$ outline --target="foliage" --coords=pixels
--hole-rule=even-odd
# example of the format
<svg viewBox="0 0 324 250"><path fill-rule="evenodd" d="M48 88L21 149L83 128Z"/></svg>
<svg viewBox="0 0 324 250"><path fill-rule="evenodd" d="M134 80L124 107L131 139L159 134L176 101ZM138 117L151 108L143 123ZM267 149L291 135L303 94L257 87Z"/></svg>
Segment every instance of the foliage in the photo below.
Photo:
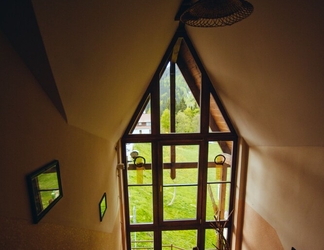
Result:
<svg viewBox="0 0 324 250"><path fill-rule="evenodd" d="M184 111L187 107L186 103L183 97L182 97L179 103L176 103L176 110L175 110L177 114L179 111Z"/></svg>
<svg viewBox="0 0 324 250"><path fill-rule="evenodd" d="M170 132L170 111L169 109L165 109L162 114L161 117L161 125L162 133L166 133Z"/></svg>
<svg viewBox="0 0 324 250"><path fill-rule="evenodd" d="M191 132L191 122L190 117L185 114L184 112L180 111L179 111L176 116L176 132L179 133L187 133Z"/></svg>
<svg viewBox="0 0 324 250"><path fill-rule="evenodd" d="M176 105L175 109L176 123L176 133L192 133L199 132L200 120L200 109L188 86L179 69L176 66L175 91L175 101ZM160 104L161 126L162 133L170 133L170 70L170 66L167 66L160 80Z"/></svg>

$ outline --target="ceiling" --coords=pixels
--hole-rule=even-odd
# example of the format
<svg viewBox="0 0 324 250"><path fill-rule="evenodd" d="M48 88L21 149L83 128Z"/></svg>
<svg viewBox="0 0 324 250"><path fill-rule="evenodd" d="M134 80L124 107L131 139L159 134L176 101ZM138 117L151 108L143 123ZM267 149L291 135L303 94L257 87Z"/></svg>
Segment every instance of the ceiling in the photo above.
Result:
<svg viewBox="0 0 324 250"><path fill-rule="evenodd" d="M252 146L324 146L324 103L323 99L324 87L324 16L324 4L318 0L303 1L299 0L276 1L270 0L249 0L254 6L254 13L246 19L229 27L213 28L202 28L186 27L187 32L193 43L199 56L237 131ZM120 138L167 48L178 26L175 17L183 0L150 1L144 0L129 1L92 0L52 1L34 0L32 2L52 77L52 90L47 92L64 118L72 125L114 142ZM31 0L21 0L27 3Z"/></svg>

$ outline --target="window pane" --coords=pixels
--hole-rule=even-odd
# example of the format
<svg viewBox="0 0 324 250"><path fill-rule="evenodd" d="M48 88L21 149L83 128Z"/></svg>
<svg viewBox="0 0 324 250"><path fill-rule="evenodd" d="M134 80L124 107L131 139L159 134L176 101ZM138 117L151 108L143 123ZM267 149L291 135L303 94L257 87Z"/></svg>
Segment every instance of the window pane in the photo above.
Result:
<svg viewBox="0 0 324 250"><path fill-rule="evenodd" d="M197 184L198 180L198 168L177 169L175 169L175 174L176 178L172 179L172 172L173 172L170 167L167 164L163 165L167 167L167 168L163 170L163 182L165 185L172 184Z"/></svg>
<svg viewBox="0 0 324 250"><path fill-rule="evenodd" d="M225 181L230 181L231 173L231 168L225 165L219 166L215 165L208 168L208 182Z"/></svg>
<svg viewBox="0 0 324 250"><path fill-rule="evenodd" d="M131 248L135 250L135 249L139 250L140 249L146 249L144 250L154 249L154 232L150 231L146 232L131 232Z"/></svg>
<svg viewBox="0 0 324 250"><path fill-rule="evenodd" d="M170 163L172 158L173 156L174 158L173 162L174 161L181 163L182 162L198 162L199 149L199 145L175 145L171 146L163 146L163 162L166 163Z"/></svg>
<svg viewBox="0 0 324 250"><path fill-rule="evenodd" d="M193 94L193 92L188 85L181 72L177 64L176 63L176 67L175 76L176 76L175 83L176 88L175 113L175 121L176 133L200 133L200 108L196 100L199 100L200 95L199 90L195 84L194 86L196 91Z"/></svg>
<svg viewBox="0 0 324 250"><path fill-rule="evenodd" d="M129 168L127 172L128 174L128 183L131 184L151 184L152 182L152 173L151 169L144 169L144 167L140 167L133 170Z"/></svg>
<svg viewBox="0 0 324 250"><path fill-rule="evenodd" d="M171 187L164 187L163 190L163 220L175 220L192 219L196 219L197 195L197 186L187 186L185 187L181 186L175 186Z"/></svg>
<svg viewBox="0 0 324 250"><path fill-rule="evenodd" d="M230 181L231 179L231 170L232 154L231 156L232 148L232 141L210 141L208 147L208 182L225 181Z"/></svg>
<svg viewBox="0 0 324 250"><path fill-rule="evenodd" d="M193 82L189 85L178 66L178 64L174 64L169 62L160 79L160 117L161 133L200 133L200 106L197 101L200 97L200 88Z"/></svg>
<svg viewBox="0 0 324 250"><path fill-rule="evenodd" d="M128 143L126 145L128 160L127 174L128 180L128 184L152 184L152 176L151 153L151 143Z"/></svg>
<svg viewBox="0 0 324 250"><path fill-rule="evenodd" d="M131 224L146 223L152 223L153 221L153 210L152 191L152 187L150 186L130 186L128 187L129 195L129 202L130 220Z"/></svg>
<svg viewBox="0 0 324 250"><path fill-rule="evenodd" d="M163 220L170 220L196 219L197 195L198 173L198 161L199 145L172 145L170 146L163 146ZM183 186L185 185L191 185L189 186Z"/></svg>
<svg viewBox="0 0 324 250"><path fill-rule="evenodd" d="M219 236L215 229L206 229L205 232L205 250L226 249L225 247L222 248L220 244L223 242L223 244L226 244L227 234L227 228L224 228L223 231L223 236L225 237L219 237ZM219 239L224 239L220 241L219 240ZM225 238L225 242L224 240Z"/></svg>
<svg viewBox="0 0 324 250"><path fill-rule="evenodd" d="M149 100L148 103L142 113L141 116L133 130L131 134L151 134L151 103Z"/></svg>
<svg viewBox="0 0 324 250"><path fill-rule="evenodd" d="M215 229L206 229L205 232L205 250L212 250L216 249L217 242L218 240L218 236Z"/></svg>
<svg viewBox="0 0 324 250"><path fill-rule="evenodd" d="M208 148L208 162L214 163L214 159L216 155L223 153L222 148L221 149L220 145L218 141L209 141Z"/></svg>
<svg viewBox="0 0 324 250"><path fill-rule="evenodd" d="M160 79L160 120L161 132L162 134L166 133L170 133L170 82L170 64L168 64Z"/></svg>
<svg viewBox="0 0 324 250"><path fill-rule="evenodd" d="M174 230L170 231L162 231L162 249L166 250L175 249L180 249L191 250L194 248L193 247L197 246L197 231L195 230Z"/></svg>
<svg viewBox="0 0 324 250"><path fill-rule="evenodd" d="M227 219L229 214L229 209L230 187L230 183L226 183L228 184L207 184L207 189L206 198L207 202L206 209L206 221L211 221L215 220L214 216L218 210L220 212L219 217L220 215L220 219Z"/></svg>
<svg viewBox="0 0 324 250"><path fill-rule="evenodd" d="M212 94L210 94L210 115L211 113L210 119L209 126L210 124L210 129L209 131L213 133L218 132L230 132L229 128L218 106Z"/></svg>
<svg viewBox="0 0 324 250"><path fill-rule="evenodd" d="M163 184L198 184L198 171L199 145L173 145L171 146L163 146Z"/></svg>

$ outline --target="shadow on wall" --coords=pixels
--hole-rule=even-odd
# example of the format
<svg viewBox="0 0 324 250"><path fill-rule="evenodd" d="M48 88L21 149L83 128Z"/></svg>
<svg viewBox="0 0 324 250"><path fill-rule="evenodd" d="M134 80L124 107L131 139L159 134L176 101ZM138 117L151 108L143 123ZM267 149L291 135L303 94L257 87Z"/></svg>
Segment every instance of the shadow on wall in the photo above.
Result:
<svg viewBox="0 0 324 250"><path fill-rule="evenodd" d="M254 249L271 250L275 249L278 250L284 250L278 235L275 229L265 220L250 206L246 202L245 209L245 215L244 220L243 233L242 250L256 250Z"/></svg>
<svg viewBox="0 0 324 250"><path fill-rule="evenodd" d="M259 220L257 222L269 224L275 231L278 235L284 249L290 249L293 244L300 249L312 249L321 250L324 243L324 240L321 234L324 221L322 214L322 209L324 206L324 198L323 194L324 186L324 168L322 167L324 159L324 148L320 147L250 147L249 167L247 185L246 207L251 209L250 213L246 210L244 229L244 240L253 239L258 235L264 237L263 232L268 227L254 224L254 220L257 215L261 216L264 221ZM254 227L261 227L257 235L252 235L248 232L253 230L250 225ZM265 249L263 245L260 249Z"/></svg>

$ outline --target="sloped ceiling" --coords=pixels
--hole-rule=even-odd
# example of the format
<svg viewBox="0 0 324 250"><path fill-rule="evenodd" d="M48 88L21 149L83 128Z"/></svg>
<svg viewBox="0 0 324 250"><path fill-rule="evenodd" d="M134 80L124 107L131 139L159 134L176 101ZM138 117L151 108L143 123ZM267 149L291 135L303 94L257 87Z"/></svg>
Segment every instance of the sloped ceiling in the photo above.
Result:
<svg viewBox="0 0 324 250"><path fill-rule="evenodd" d="M209 76L239 134L244 137L250 146L324 146L324 103L323 99L324 87L324 33L323 3L319 0L301 1L288 0L284 1L251 1L255 8L254 13L248 18L230 27L214 28L201 28L185 27ZM53 1L33 0L32 2L52 73L62 102L68 123L99 136L115 142L120 138L155 71L178 26L178 22L174 18L181 4L181 0L154 1L140 0L135 1L79 0L66 1L62 0Z"/></svg>

